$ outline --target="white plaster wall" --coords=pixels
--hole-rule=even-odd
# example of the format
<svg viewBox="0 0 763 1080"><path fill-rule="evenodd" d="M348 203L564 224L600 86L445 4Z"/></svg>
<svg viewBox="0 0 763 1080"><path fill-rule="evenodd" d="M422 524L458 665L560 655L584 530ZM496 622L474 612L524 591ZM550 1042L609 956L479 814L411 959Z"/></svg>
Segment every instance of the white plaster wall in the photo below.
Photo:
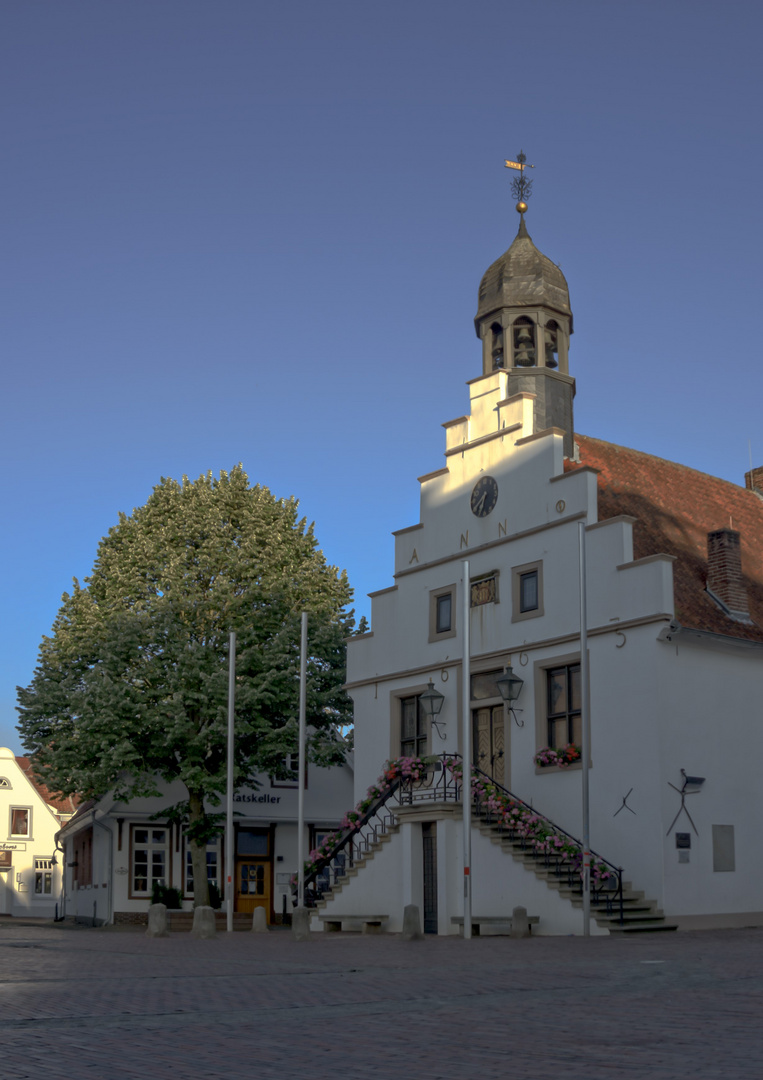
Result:
<svg viewBox="0 0 763 1080"><path fill-rule="evenodd" d="M498 917L510 916L515 906L524 906L529 916L539 916L541 922L532 928L533 935L544 936L583 934L583 913L555 890L548 887L545 882L484 835L475 827L472 832L472 916ZM595 919L590 919L590 934L608 935L608 931L598 926ZM458 873L458 867L454 864L454 873ZM463 914L463 907L457 914Z"/></svg>
<svg viewBox="0 0 763 1080"><path fill-rule="evenodd" d="M53 918L56 912L56 903L61 901L62 870L60 853L56 856L55 836L60 826L58 819L27 778L10 749L2 747L0 751L0 776L6 778L11 787L0 789L0 850L10 850L12 854L12 867L0 871L0 880L3 884L0 896L0 913L18 917ZM35 857L49 859L55 856L58 862L52 869L52 892L49 896L35 894ZM31 808L31 835L27 837L11 836L11 807Z"/></svg>
<svg viewBox="0 0 763 1080"><path fill-rule="evenodd" d="M659 793L664 824L662 841L666 886L666 909L676 916L763 911L763 842L759 831L763 814L763 788L760 778L763 744L761 689L763 682L763 660L757 652L725 652L680 642L676 644L661 644L657 671L665 721L659 729ZM712 825L734 825L736 869L732 872L713 872ZM686 797L686 805L700 835L696 836L685 814L667 831L680 806L680 796L667 785L682 786L681 767L689 774L707 778L700 792ZM675 839L676 831L691 833L690 863L679 865Z"/></svg>
<svg viewBox="0 0 763 1080"><path fill-rule="evenodd" d="M389 919L386 929L393 933L402 931L403 908L408 901L404 899L406 887L410 894L411 868L411 846L410 825L391 835L390 840L379 848L370 862L345 883L340 893L330 899L320 914L339 919L344 917L376 915L388 915ZM311 921L311 929L322 930L325 925L314 915Z"/></svg>

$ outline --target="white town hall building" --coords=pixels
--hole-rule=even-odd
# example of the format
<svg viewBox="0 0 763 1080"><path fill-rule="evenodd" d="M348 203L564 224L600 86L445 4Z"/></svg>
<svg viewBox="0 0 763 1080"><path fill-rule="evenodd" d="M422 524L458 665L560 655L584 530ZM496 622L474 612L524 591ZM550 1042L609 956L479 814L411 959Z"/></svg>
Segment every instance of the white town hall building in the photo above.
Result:
<svg viewBox="0 0 763 1080"><path fill-rule="evenodd" d="M758 777L763 747L763 469L752 470L744 488L644 453L576 434L573 427L572 316L565 276L533 245L522 216L517 238L482 278L475 324L482 354L469 385L470 413L445 423L445 466L420 477L420 519L395 531L394 583L372 594L371 630L348 643L348 688L355 706L355 795L359 805L388 760L443 755L419 782L407 782L374 813L363 803L369 853L362 858L363 844L346 844L339 859L317 861L314 928L401 927L404 906L418 904L428 932L458 933L464 904L461 806L452 768L462 750L463 589L470 590L470 720L474 764L481 769L484 792L472 829L472 909L484 932L497 931L518 904L538 918L536 934L582 933L582 917L574 859L548 858L548 845L581 835L579 522L585 524L590 685L590 842L604 867L623 868L625 925L680 928L763 924L763 788ZM589 932L606 933L622 927L614 871L594 903ZM510 808L554 823L538 853L505 824ZM497 681L509 664L524 683L511 711ZM443 701L433 723L421 698L430 684ZM498 791L503 802L485 819L486 801Z"/></svg>

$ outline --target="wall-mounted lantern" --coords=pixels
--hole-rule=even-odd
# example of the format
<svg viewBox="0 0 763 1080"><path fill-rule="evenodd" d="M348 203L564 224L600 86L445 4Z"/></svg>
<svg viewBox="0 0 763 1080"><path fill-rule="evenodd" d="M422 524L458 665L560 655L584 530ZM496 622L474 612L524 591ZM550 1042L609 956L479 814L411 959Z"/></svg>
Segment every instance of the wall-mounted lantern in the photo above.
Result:
<svg viewBox="0 0 763 1080"><path fill-rule="evenodd" d="M503 674L497 680L497 685L501 696L508 706L517 726L524 727L524 720L520 721L517 717L512 703L517 700L522 690L524 684L524 680L514 673L511 665L508 665Z"/></svg>
<svg viewBox="0 0 763 1080"><path fill-rule="evenodd" d="M430 678L427 690L422 693L419 697L419 703L425 717L428 718L431 724L436 730L441 739L445 739L445 735L439 726L444 722L437 719L444 701L444 696L435 689L432 681Z"/></svg>

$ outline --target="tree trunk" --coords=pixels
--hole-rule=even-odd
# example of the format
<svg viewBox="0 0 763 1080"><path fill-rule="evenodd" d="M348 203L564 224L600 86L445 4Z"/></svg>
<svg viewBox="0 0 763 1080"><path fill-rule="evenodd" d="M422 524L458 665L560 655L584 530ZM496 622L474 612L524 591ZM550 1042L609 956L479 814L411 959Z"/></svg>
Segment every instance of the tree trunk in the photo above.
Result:
<svg viewBox="0 0 763 1080"><path fill-rule="evenodd" d="M191 854L194 894L194 907L209 906L210 902L207 872L206 851L206 843L198 843L190 838L189 845ZM189 791L190 822L192 825L202 821L205 816L203 798L202 794Z"/></svg>

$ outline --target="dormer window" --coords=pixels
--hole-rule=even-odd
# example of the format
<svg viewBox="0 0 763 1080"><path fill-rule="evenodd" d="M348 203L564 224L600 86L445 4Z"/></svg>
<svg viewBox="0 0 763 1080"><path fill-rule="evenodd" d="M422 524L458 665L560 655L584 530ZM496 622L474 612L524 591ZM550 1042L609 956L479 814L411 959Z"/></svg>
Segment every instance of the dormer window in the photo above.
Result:
<svg viewBox="0 0 763 1080"><path fill-rule="evenodd" d="M494 322L490 328L492 340L491 351L493 371L505 367L504 354L504 339L503 328L500 323Z"/></svg>
<svg viewBox="0 0 763 1080"><path fill-rule="evenodd" d="M557 323L553 319L546 324L544 331L545 367L554 369L558 367L558 344L559 328Z"/></svg>
<svg viewBox="0 0 763 1080"><path fill-rule="evenodd" d="M514 367L536 367L536 355L534 331L534 323L528 317L521 317L515 321L513 327Z"/></svg>

